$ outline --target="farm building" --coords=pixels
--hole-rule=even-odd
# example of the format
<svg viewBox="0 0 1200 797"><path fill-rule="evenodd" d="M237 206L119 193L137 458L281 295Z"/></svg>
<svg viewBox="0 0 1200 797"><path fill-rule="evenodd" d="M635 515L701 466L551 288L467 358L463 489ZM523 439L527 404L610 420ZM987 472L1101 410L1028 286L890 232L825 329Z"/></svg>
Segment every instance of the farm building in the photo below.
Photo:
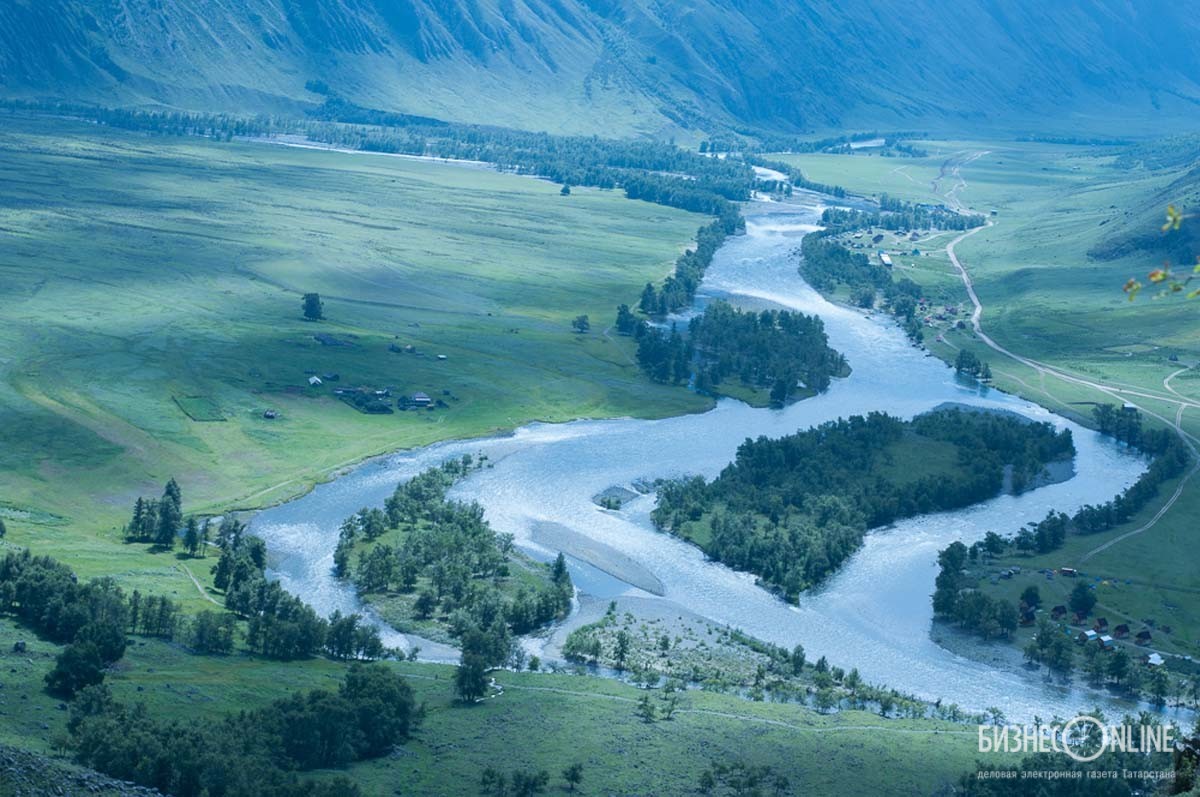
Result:
<svg viewBox="0 0 1200 797"><path fill-rule="evenodd" d="M893 267L893 261L889 254L880 251L879 256L880 260L883 265L889 268Z"/></svg>
<svg viewBox="0 0 1200 797"><path fill-rule="evenodd" d="M430 396L423 392L416 392L411 396L410 403L415 406L424 407L431 406L433 402Z"/></svg>
<svg viewBox="0 0 1200 797"><path fill-rule="evenodd" d="M1148 655L1145 662L1147 666L1154 667L1162 666L1165 662L1164 658L1159 653L1155 652Z"/></svg>
<svg viewBox="0 0 1200 797"><path fill-rule="evenodd" d="M308 382L310 386L319 386L323 384L322 378L314 375L314 376L309 377Z"/></svg>

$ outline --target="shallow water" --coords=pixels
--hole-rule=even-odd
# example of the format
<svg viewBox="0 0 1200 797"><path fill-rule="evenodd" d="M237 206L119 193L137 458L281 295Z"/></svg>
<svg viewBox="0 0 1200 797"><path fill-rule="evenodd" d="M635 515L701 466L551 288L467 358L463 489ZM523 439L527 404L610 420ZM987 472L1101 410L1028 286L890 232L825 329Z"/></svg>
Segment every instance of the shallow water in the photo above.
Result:
<svg viewBox="0 0 1200 797"><path fill-rule="evenodd" d="M1015 397L960 381L944 363L911 346L900 329L888 320L830 304L800 279L792 252L820 215L817 200L801 198L794 203L756 203L748 213L747 234L730 240L719 252L705 279L697 306L718 296L748 306L782 306L822 316L833 347L845 354L854 372L824 393L781 410L757 409L726 399L710 412L659 420L615 420L529 425L506 437L444 443L371 461L301 498L257 515L250 528L268 542L272 575L323 613L361 609L355 594L330 576L339 523L363 505L380 505L398 481L453 455L485 452L492 464L453 489L454 497L479 501L496 530L512 533L526 550L543 557L552 555L530 539L536 523L554 523L636 560L664 585L664 600L717 623L736 626L759 638L788 646L802 642L811 659L824 655L843 668L857 667L866 680L976 711L999 705L1011 719L1073 715L1078 709L1100 703L1114 712L1133 708L1093 691L1047 684L1039 674L982 663L954 655L930 640L936 552L956 538L969 544L991 530L1007 534L1055 509L1070 513L1084 504L1104 502L1133 482L1145 467L1141 459L1098 435ZM1003 496L965 510L915 518L869 535L863 548L827 583L791 607L755 585L754 578L707 561L698 549L654 530L648 519L654 497L640 496L618 512L600 510L591 498L609 486L692 473L713 477L732 460L738 445L748 437L784 435L841 416L879 409L907 418L949 401L1006 409L1073 430L1077 452L1074 478L1018 496ZM607 599L622 589L620 582L583 562L571 561L578 585ZM447 648L422 643L422 658L457 657ZM392 632L391 644L405 641Z"/></svg>

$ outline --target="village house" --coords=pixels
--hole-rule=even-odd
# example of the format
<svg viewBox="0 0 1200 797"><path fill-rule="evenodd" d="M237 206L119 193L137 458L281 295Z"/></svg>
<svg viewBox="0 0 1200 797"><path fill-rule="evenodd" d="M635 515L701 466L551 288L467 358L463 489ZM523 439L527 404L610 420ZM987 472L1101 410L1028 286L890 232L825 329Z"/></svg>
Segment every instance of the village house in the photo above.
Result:
<svg viewBox="0 0 1200 797"><path fill-rule="evenodd" d="M1113 649L1114 645L1114 642L1112 637L1108 635L1102 635L1097 638L1102 649L1109 650Z"/></svg>
<svg viewBox="0 0 1200 797"><path fill-rule="evenodd" d="M1108 622L1106 618L1100 616L1095 622L1093 628L1097 631L1102 633L1107 631L1108 626Z"/></svg>
<svg viewBox="0 0 1200 797"><path fill-rule="evenodd" d="M1164 658L1158 652L1154 652L1147 655L1145 662L1147 666L1154 667L1162 666L1165 662Z"/></svg>
<svg viewBox="0 0 1200 797"><path fill-rule="evenodd" d="M1067 609L1065 605L1055 605L1051 611L1051 616L1053 620L1059 620L1067 614Z"/></svg>
<svg viewBox="0 0 1200 797"><path fill-rule="evenodd" d="M1095 641L1100 637L1094 630L1087 630L1085 631L1080 631L1076 637L1076 642L1079 644L1084 644Z"/></svg>
<svg viewBox="0 0 1200 797"><path fill-rule="evenodd" d="M1137 633L1135 640L1138 645L1148 645L1152 640L1152 636L1150 630L1144 629Z"/></svg>
<svg viewBox="0 0 1200 797"><path fill-rule="evenodd" d="M1119 639L1127 637L1131 631L1127 624L1118 624L1113 630L1114 637Z"/></svg>

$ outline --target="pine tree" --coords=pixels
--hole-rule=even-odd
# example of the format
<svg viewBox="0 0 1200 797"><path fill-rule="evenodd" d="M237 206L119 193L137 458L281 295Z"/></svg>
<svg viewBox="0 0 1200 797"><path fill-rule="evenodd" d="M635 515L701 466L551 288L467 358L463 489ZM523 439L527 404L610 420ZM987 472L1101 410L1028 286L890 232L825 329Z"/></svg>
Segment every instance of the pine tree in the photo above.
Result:
<svg viewBox="0 0 1200 797"><path fill-rule="evenodd" d="M183 542L185 548L192 557L196 556L198 550L201 542L201 534L199 526L194 516L188 516L186 523L185 532Z"/></svg>

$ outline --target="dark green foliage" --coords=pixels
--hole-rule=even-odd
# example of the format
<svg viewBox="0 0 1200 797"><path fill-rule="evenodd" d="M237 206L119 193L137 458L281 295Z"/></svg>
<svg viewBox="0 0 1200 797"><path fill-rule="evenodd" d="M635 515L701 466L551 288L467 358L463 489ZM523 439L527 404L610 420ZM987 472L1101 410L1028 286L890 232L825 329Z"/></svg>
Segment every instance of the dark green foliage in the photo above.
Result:
<svg viewBox="0 0 1200 797"><path fill-rule="evenodd" d="M245 534L245 527L233 518L227 518L220 528L219 537L222 553L214 570L214 584L225 591L225 606L248 621L246 641L251 650L272 658L290 660L308 657L324 651L337 658L381 658L385 653L376 628L362 622L358 614L346 617L336 614L327 621L299 598L286 592L278 583L265 579L266 550L262 540ZM336 635L332 625L339 622Z"/></svg>
<svg viewBox="0 0 1200 797"><path fill-rule="evenodd" d="M123 593L112 579L106 578L80 584L70 568L49 557L35 557L27 551L19 553L8 553L0 563L0 611L13 614L21 621L53 641L60 643L71 643L89 626L93 627L89 633L96 642L113 636L100 628L113 627L121 638L120 653L107 645L105 651L119 658L124 648L123 634L130 626L129 606Z"/></svg>
<svg viewBox="0 0 1200 797"><path fill-rule="evenodd" d="M753 765L741 760L737 760L730 762L716 762L701 774L699 782L699 792L708 795L758 795L764 797L771 795L781 797L792 793L790 782L787 778L767 765Z"/></svg>
<svg viewBox="0 0 1200 797"><path fill-rule="evenodd" d="M204 611L194 617L188 629L187 640L188 647L195 653L224 655L232 652L234 644L234 633L236 626L236 617L230 613L211 611Z"/></svg>
<svg viewBox="0 0 1200 797"><path fill-rule="evenodd" d="M141 497L136 499L131 518L125 529L127 537L132 540L150 542L161 548L173 548L176 536L183 523L181 489L172 477L165 486L161 500L146 499Z"/></svg>
<svg viewBox="0 0 1200 797"><path fill-rule="evenodd" d="M456 481L481 465L468 456L424 471L396 488L381 510L364 508L343 523L334 557L337 576L352 578L361 593L413 592L422 578L429 584L415 600L415 613L422 618L432 617L439 606L446 608L452 632L461 637L471 630L503 636L526 633L565 614L574 591L563 561L545 570L545 582L534 589L523 589L506 598L496 586L516 565L509 561L515 555L511 535L498 535L484 519L481 505L446 500L446 492ZM507 648L502 644L487 661L491 665L500 665L508 656ZM398 544L377 541L383 534L396 530L401 532ZM361 549L355 566L350 566L352 552L358 544L375 542L373 546Z"/></svg>
<svg viewBox="0 0 1200 797"><path fill-rule="evenodd" d="M936 616L956 622L960 626L988 638L1011 635L1018 625L1018 611L1010 601L993 599L973 588L978 579L972 579L964 573L967 562L968 549L960 542L954 542L939 554L940 571L935 583L933 605Z"/></svg>
<svg viewBox="0 0 1200 797"><path fill-rule="evenodd" d="M83 688L100 684L104 677L104 663L97 647L89 642L77 642L69 645L57 656L55 666L47 675L45 680L49 692L69 698Z"/></svg>
<svg viewBox="0 0 1200 797"><path fill-rule="evenodd" d="M115 703L102 687L83 690L74 704L68 725L78 761L106 774L181 797L231 797L358 794L357 788L344 778L319 786L299 781L293 771L345 766L354 761L379 756L406 739L416 715L411 689L404 680L381 665L352 666L338 691L315 690L282 698L261 709L230 715L204 726L156 719L142 706L128 707Z"/></svg>
<svg viewBox="0 0 1200 797"><path fill-rule="evenodd" d="M1079 581L1072 590L1069 597L1068 604L1072 611L1085 616L1089 614L1097 602L1097 598L1089 584L1083 581Z"/></svg>
<svg viewBox="0 0 1200 797"><path fill-rule="evenodd" d="M455 692L463 702L474 703L486 695L489 683L487 662L482 655L464 651L455 675Z"/></svg>
<svg viewBox="0 0 1200 797"><path fill-rule="evenodd" d="M622 303L618 308L615 326L618 333L624 335L632 335L637 331L638 325L638 320L631 311L628 305ZM653 286L647 285L647 286L653 292Z"/></svg>
<svg viewBox="0 0 1200 797"><path fill-rule="evenodd" d="M323 311L323 303L318 293L306 293L303 297L302 304L303 314L305 319L311 321L317 321L324 318Z"/></svg>
<svg viewBox="0 0 1200 797"><path fill-rule="evenodd" d="M694 374L694 386L698 391L719 393L722 384L735 377L743 385L758 388L771 388L771 401L778 406L785 404L800 390L822 391L828 387L831 376L846 372L847 366L843 357L829 347L823 325L819 318L789 311L740 311L721 300L707 306L703 314L691 319L686 337L673 325L668 332L662 333L643 324L633 329L638 338L637 361L654 381L678 384L686 381Z"/></svg>
<svg viewBox="0 0 1200 797"><path fill-rule="evenodd" d="M828 388L832 376L845 372L847 366L844 358L829 347L821 318L797 312L765 310L761 312L741 311L722 301L708 304L703 314L689 322L689 342L696 354L697 381L714 386L735 377L745 384L761 387L783 384L776 404L785 404L799 385L811 391L821 392Z"/></svg>
<svg viewBox="0 0 1200 797"><path fill-rule="evenodd" d="M1101 432L1112 435L1122 442L1155 457L1150 466L1132 486L1101 506L1085 505L1071 518L1073 530L1084 535L1105 531L1127 521L1157 496L1160 485L1182 473L1191 462L1191 456L1184 443L1174 432L1164 429L1143 429L1141 423L1140 415L1135 408L1118 409L1104 403L1093 408L1093 415Z"/></svg>
<svg viewBox="0 0 1200 797"><path fill-rule="evenodd" d="M1014 487L1019 490L1049 461L1074 453L1069 432L1058 433L1048 424L1033 424L1012 416L947 409L920 416L907 423L878 412L827 423L811 430L775 440L764 438L743 443L734 462L709 484L699 477L661 484L653 519L658 526L690 538L707 523L706 554L735 568L752 572L791 598L835 570L861 543L866 530L912 515L962 507L994 496L1001 490L1006 465L1012 465ZM879 470L889 461L891 449L909 435L953 444L958 454L951 475L929 475L901 482Z"/></svg>

